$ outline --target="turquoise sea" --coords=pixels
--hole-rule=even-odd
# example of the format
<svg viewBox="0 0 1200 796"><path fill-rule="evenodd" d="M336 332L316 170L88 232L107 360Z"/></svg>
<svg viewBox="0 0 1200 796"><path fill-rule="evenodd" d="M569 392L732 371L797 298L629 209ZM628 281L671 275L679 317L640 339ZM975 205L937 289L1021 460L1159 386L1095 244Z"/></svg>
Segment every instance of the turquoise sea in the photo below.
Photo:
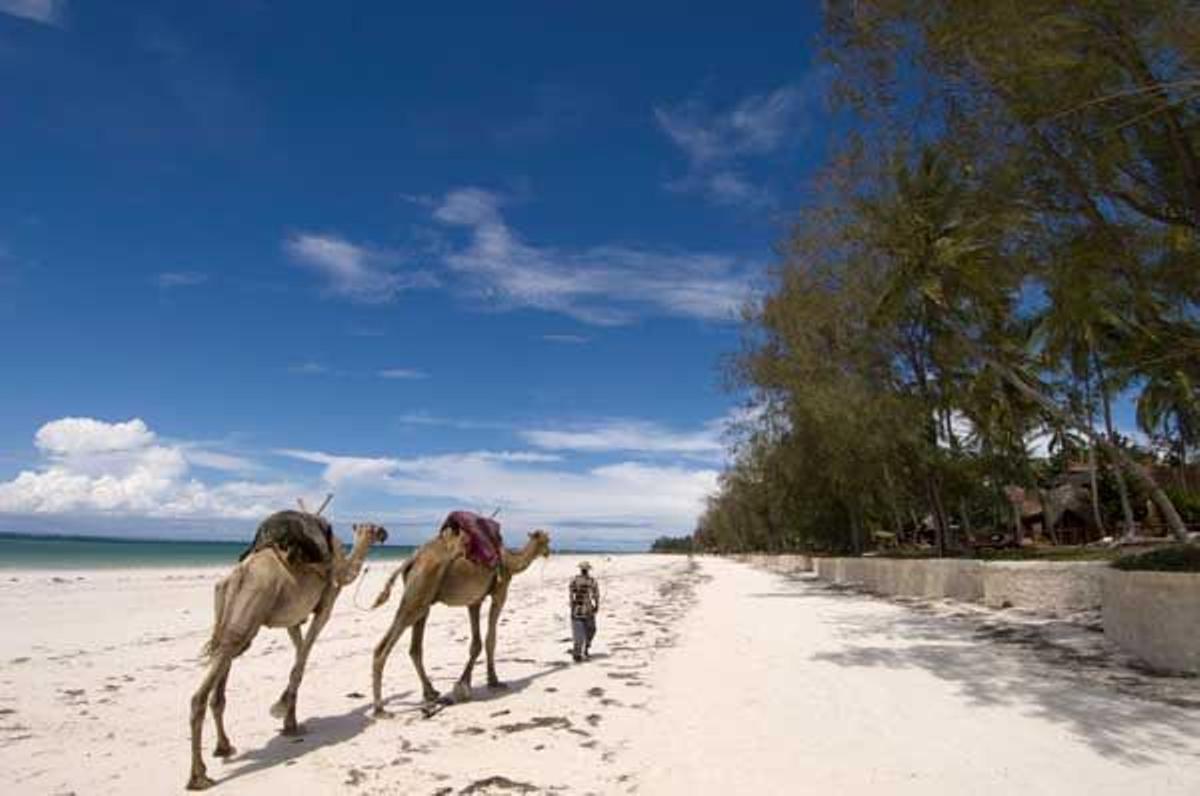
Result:
<svg viewBox="0 0 1200 796"><path fill-rule="evenodd" d="M234 564L249 542L225 542L146 540L72 536L45 536L0 534L0 569L69 569L227 565ZM374 561L404 559L414 548L410 546L385 544L372 550L370 558Z"/></svg>

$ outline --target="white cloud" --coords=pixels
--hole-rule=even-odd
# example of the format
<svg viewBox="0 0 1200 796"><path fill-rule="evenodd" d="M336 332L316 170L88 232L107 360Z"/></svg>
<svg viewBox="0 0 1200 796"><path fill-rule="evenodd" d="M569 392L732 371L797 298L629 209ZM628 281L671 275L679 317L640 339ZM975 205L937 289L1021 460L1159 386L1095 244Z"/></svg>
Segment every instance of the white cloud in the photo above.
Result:
<svg viewBox="0 0 1200 796"><path fill-rule="evenodd" d="M665 532L690 532L708 494L715 488L718 473L715 469L619 462L582 471L569 470L554 456L542 453L475 451L401 459L340 456L312 451L284 450L279 453L325 466L323 477L331 485L371 486L398 497L421 502L431 516L461 506L487 512L499 506L509 527L528 528L542 526L567 531L566 538L577 537L581 530L647 539Z"/></svg>
<svg viewBox="0 0 1200 796"><path fill-rule="evenodd" d="M590 342L590 338L584 336L569 334L544 334L541 339L550 342L569 344L584 344Z"/></svg>
<svg viewBox="0 0 1200 796"><path fill-rule="evenodd" d="M549 450L589 452L611 452L622 451L652 453L666 453L713 456L722 454L724 449L721 439L725 421L713 421L699 431L685 432L674 431L653 423L631 420L613 420L587 427L571 429L531 429L520 432L521 437L536 447Z"/></svg>
<svg viewBox="0 0 1200 796"><path fill-rule="evenodd" d="M288 367L289 372L302 375L320 375L328 372L328 368L321 364L316 362L308 361L310 362L299 363Z"/></svg>
<svg viewBox="0 0 1200 796"><path fill-rule="evenodd" d="M428 374L419 370L403 368L392 368L378 371L377 374L380 378L388 379L411 380L419 380L428 378Z"/></svg>
<svg viewBox="0 0 1200 796"><path fill-rule="evenodd" d="M763 187L752 184L738 165L750 159L768 156L778 152L804 128L819 72L806 80L783 86L769 93L749 96L725 111L714 111L704 102L694 99L669 107L656 107L654 114L659 127L684 154L688 161L688 172L684 177L667 183L671 190L700 193L719 204L762 205L771 203L770 193Z"/></svg>
<svg viewBox="0 0 1200 796"><path fill-rule="evenodd" d="M41 450L50 455L66 455L128 451L146 447L155 441L155 435L142 420L136 418L125 422L111 423L84 417L68 417L46 423L35 434L35 444Z"/></svg>
<svg viewBox="0 0 1200 796"><path fill-rule="evenodd" d="M188 446L183 446L184 456L189 464L214 470L237 473L247 473L261 470L260 466L251 460L244 457L226 453Z"/></svg>
<svg viewBox="0 0 1200 796"><path fill-rule="evenodd" d="M750 266L729 255L647 250L617 245L572 249L533 246L521 240L502 218L500 196L475 187L451 191L434 213L435 220L468 232L467 244L441 253L444 264L465 279L476 296L500 308L531 308L563 313L588 323L606 325L629 323L639 314L652 313L731 322L751 293L747 285Z"/></svg>
<svg viewBox="0 0 1200 796"><path fill-rule="evenodd" d="M191 271L177 271L175 272L163 272L156 275L155 280L159 287L165 289L194 286L202 284L208 280L207 274Z"/></svg>
<svg viewBox="0 0 1200 796"><path fill-rule="evenodd" d="M313 233L297 233L284 240L284 249L298 264L316 273L325 279L329 292L362 303L384 303L390 301L402 290L433 285L435 281L429 274L422 272L401 274L389 269L389 257L368 247L358 245L337 236Z"/></svg>
<svg viewBox="0 0 1200 796"><path fill-rule="evenodd" d="M339 486L348 482L375 481L392 473L399 465L399 460L388 458L377 458L333 455L319 452L293 449L280 449L275 453L304 461L324 465L323 480L333 486Z"/></svg>
<svg viewBox="0 0 1200 796"><path fill-rule="evenodd" d="M0 12L21 18L53 26L60 26L65 18L66 0L0 0Z"/></svg>
<svg viewBox="0 0 1200 796"><path fill-rule="evenodd" d="M40 466L20 472L13 480L0 482L0 513L39 514L105 514L165 518L257 518L289 502L301 491L296 484L234 481L211 485L189 476L189 460L200 462L184 444L163 444L140 418L114 423L88 418L65 418L44 424L35 435L35 443L46 459ZM209 467L219 459L208 458Z"/></svg>

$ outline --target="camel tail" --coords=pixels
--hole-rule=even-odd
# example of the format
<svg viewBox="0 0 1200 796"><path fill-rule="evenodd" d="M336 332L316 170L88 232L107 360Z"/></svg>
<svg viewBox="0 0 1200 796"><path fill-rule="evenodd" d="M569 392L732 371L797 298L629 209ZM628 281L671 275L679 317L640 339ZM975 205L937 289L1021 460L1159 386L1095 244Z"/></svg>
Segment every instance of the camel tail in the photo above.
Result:
<svg viewBox="0 0 1200 796"><path fill-rule="evenodd" d="M238 565L231 574L217 584L214 594L214 620L212 634L202 649L201 657L207 660L211 659L220 647L225 630L229 605L241 587L244 574L243 568Z"/></svg>
<svg viewBox="0 0 1200 796"><path fill-rule="evenodd" d="M385 584L383 589L376 598L371 607L373 609L380 607L390 599L394 584L398 576L405 574L411 568L412 562L411 557L406 561L391 574Z"/></svg>

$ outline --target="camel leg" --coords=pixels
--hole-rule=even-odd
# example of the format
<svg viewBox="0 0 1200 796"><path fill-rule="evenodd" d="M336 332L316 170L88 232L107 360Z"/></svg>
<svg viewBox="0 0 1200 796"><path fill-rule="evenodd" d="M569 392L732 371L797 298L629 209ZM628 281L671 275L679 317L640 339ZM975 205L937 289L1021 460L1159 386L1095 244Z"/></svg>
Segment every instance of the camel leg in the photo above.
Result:
<svg viewBox="0 0 1200 796"><path fill-rule="evenodd" d="M495 651L498 620L505 604L507 593L507 584L497 586L491 597L489 607L489 627L486 642L488 687L493 689L504 688L504 684L498 679L495 668Z"/></svg>
<svg viewBox="0 0 1200 796"><path fill-rule="evenodd" d="M298 734L301 730L296 719L296 709L298 690L302 681L308 658L318 636L330 617L337 593L337 589L330 589L323 597L312 619L307 633L297 646L296 658L289 677L289 683L280 700L284 708L284 726L282 732L288 735ZM298 628L288 628L294 644L300 632Z"/></svg>
<svg viewBox="0 0 1200 796"><path fill-rule="evenodd" d="M300 657L303 645L303 631L302 633L303 622L294 626L288 627L287 631L294 647L295 659L293 670ZM274 703L270 709L270 715L275 718L283 718L287 715L288 707L288 691L285 687L278 700Z"/></svg>
<svg viewBox="0 0 1200 796"><path fill-rule="evenodd" d="M192 754L191 771L187 786L188 790L204 790L216 783L207 775L201 752L203 722L206 711L206 703L215 685L226 676L231 665L233 656L224 650L215 655L208 671L191 700L190 709L191 749Z"/></svg>
<svg viewBox="0 0 1200 796"><path fill-rule="evenodd" d="M468 660L455 689L455 699L465 700L470 698L473 667L483 647L480 629L480 620L481 602L468 607L472 635Z"/></svg>
<svg viewBox="0 0 1200 796"><path fill-rule="evenodd" d="M232 745L227 736L223 720L226 702L225 693L231 666L225 668L224 673L215 684L209 703L217 732L217 743L212 755L216 757L226 758L235 754L236 750Z"/></svg>
<svg viewBox="0 0 1200 796"><path fill-rule="evenodd" d="M403 632L428 613L428 605L419 605L415 599L410 599L412 591L406 591L391 626L377 645L373 654L372 683L374 715L378 717L387 717L391 715L383 708L382 693L382 678L387 659Z"/></svg>
<svg viewBox="0 0 1200 796"><path fill-rule="evenodd" d="M428 677L423 665L423 637L428 613L412 624L410 642L410 657L417 672L422 685L424 699L428 702L434 702L439 698L440 694L433 686Z"/></svg>

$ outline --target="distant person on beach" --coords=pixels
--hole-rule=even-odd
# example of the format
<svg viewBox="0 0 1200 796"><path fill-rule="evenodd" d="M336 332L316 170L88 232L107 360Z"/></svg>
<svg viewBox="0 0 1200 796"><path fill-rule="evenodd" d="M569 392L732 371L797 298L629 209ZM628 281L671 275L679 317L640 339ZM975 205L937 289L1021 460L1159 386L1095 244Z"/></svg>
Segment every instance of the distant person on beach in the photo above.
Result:
<svg viewBox="0 0 1200 796"><path fill-rule="evenodd" d="M573 649L572 654L576 663L590 658L590 645L596 633L596 614L599 609L600 598L598 584L590 574L590 563L583 562L579 565L580 573L571 580L569 587L569 597L572 622Z"/></svg>

